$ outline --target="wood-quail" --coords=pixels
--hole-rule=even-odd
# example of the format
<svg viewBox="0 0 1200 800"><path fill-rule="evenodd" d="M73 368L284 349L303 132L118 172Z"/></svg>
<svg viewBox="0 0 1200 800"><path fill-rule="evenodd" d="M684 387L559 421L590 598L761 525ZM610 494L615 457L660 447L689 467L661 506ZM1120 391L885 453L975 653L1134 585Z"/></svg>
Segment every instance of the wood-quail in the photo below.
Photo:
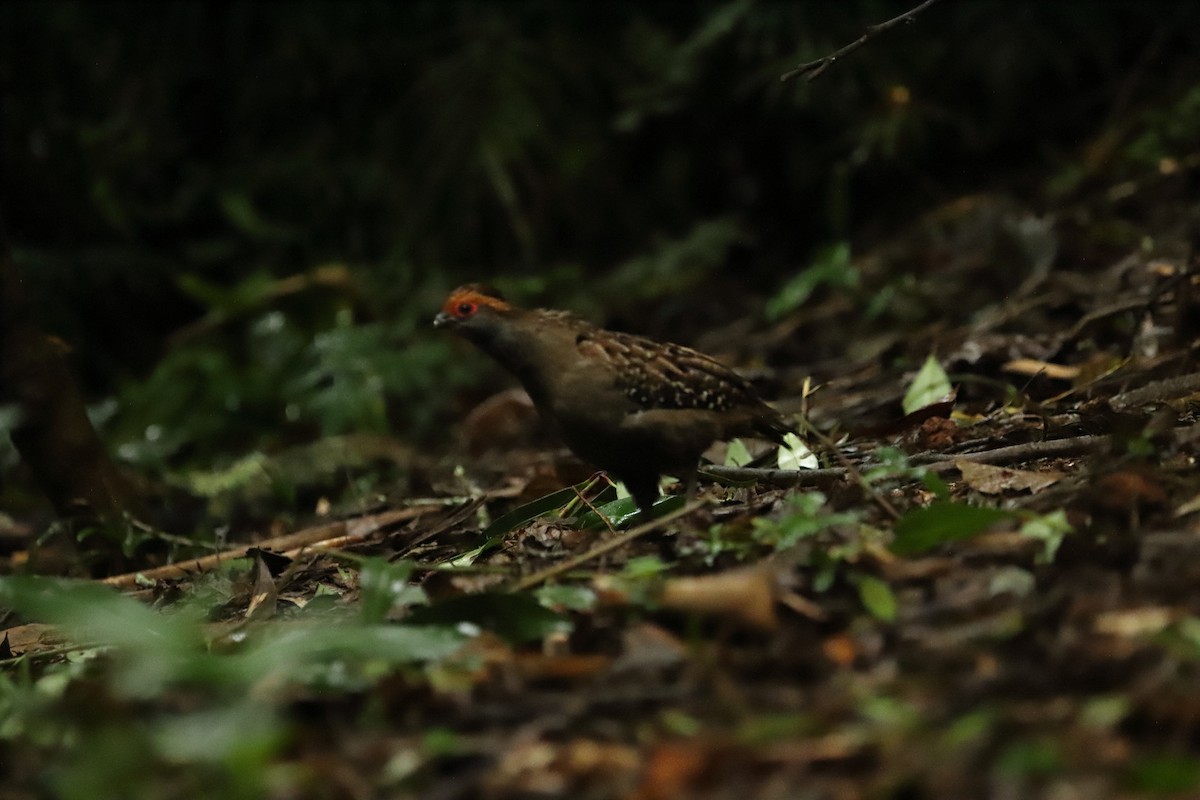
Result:
<svg viewBox="0 0 1200 800"><path fill-rule="evenodd" d="M780 413L762 401L752 384L718 361L691 348L600 328L566 311L516 308L489 286L469 283L451 292L433 325L453 329L487 353L518 378L541 414L553 424L568 447L581 458L624 482L642 512L648 512L657 498L659 478L666 473L686 480L691 493L700 456L713 442L741 436L756 436L782 444L784 435L793 430Z"/></svg>

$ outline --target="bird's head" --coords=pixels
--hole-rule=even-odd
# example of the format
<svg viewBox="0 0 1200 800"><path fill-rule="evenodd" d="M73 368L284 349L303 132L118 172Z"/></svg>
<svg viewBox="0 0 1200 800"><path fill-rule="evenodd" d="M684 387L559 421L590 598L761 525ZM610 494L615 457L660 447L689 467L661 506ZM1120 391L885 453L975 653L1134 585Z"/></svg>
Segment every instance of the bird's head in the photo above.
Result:
<svg viewBox="0 0 1200 800"><path fill-rule="evenodd" d="M435 327L444 327L460 331L465 334L495 325L498 318L513 308L496 289L483 284L467 284L456 289L449 295L442 308L432 321Z"/></svg>

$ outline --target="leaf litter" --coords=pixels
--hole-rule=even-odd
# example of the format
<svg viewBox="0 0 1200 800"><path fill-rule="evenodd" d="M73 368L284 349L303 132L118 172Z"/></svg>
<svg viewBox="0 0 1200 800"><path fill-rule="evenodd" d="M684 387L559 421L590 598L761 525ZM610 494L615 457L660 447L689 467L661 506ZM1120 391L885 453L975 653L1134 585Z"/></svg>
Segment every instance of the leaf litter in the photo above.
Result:
<svg viewBox="0 0 1200 800"><path fill-rule="evenodd" d="M1086 243L1060 244L1056 230L1005 199L978 195L934 212L876 250L837 262L857 276L816 293L817 279L794 281L749 341L766 363L810 365L812 374L779 369L780 407L802 407L827 442L798 441L776 470L762 470L758 445L732 444L694 505L671 500L651 522L627 514L613 490L547 441L512 392L479 406L435 486L478 486L480 490L328 523L212 556L108 578L106 585L6 579L8 715L3 741L7 756L48 765L47 735L81 735L69 710L71 687L85 685L146 743L138 768L220 769L267 796L307 796L314 785L357 796L658 798L1196 796L1200 782L1194 749L1200 730L1194 680L1200 659L1200 528L1195 341L1177 335L1178 322L1199 311L1177 281L1195 281L1192 257L1132 253L1093 271ZM991 275L993 253L967 257L989 224L1025 240L1029 257L1018 274ZM920 256L933 266L901 291L886 281ZM803 447L820 459L821 492L785 480L813 465ZM492 441L485 420L504 415L503 437ZM893 306L870 304L886 290ZM147 707L157 722L140 728Z"/></svg>

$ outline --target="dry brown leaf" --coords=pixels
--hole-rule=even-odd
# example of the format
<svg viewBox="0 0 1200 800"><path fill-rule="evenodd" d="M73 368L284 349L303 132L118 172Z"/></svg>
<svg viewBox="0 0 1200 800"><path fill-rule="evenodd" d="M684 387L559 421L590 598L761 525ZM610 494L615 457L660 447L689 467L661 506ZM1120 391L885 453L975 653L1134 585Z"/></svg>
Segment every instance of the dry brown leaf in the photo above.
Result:
<svg viewBox="0 0 1200 800"><path fill-rule="evenodd" d="M1200 494L1197 494L1177 507L1173 514L1176 518L1181 517L1200 511Z"/></svg>
<svg viewBox="0 0 1200 800"><path fill-rule="evenodd" d="M772 572L761 568L752 567L712 575L690 576L671 579L664 585L659 601L662 606L674 610L724 616L763 630L774 630L778 623L775 607L776 583Z"/></svg>
<svg viewBox="0 0 1200 800"><path fill-rule="evenodd" d="M277 588L265 560L260 552L256 552L254 557L255 561L255 581L250 600L245 617L246 621L257 621L268 619L274 615L276 610L278 597Z"/></svg>
<svg viewBox="0 0 1200 800"><path fill-rule="evenodd" d="M651 754L644 772L643 781L636 791L629 795L627 800L670 800L687 796L687 791L706 769L712 756L711 747L699 745L693 741L661 743Z"/></svg>
<svg viewBox="0 0 1200 800"><path fill-rule="evenodd" d="M858 649L853 639L845 634L839 634L828 638L822 642L821 647L823 654L831 661L839 666L846 667L852 664L858 653Z"/></svg>
<svg viewBox="0 0 1200 800"><path fill-rule="evenodd" d="M680 663L687 657L687 647L682 641L666 630L650 623L642 623L624 632L622 636L623 651L613 666L615 671L654 669L667 668Z"/></svg>
<svg viewBox="0 0 1200 800"><path fill-rule="evenodd" d="M527 393L523 389L513 388L495 394L483 401L468 414L461 425L461 435L468 451L474 455L478 455L490 449L508 448L528 439L538 426L537 414Z"/></svg>
<svg viewBox="0 0 1200 800"><path fill-rule="evenodd" d="M962 474L963 478L971 488L984 494L1000 494L1011 492L1028 490L1035 494L1065 477L1065 473L1050 471L1043 472L1020 470L961 460L956 462L956 467Z"/></svg>
<svg viewBox="0 0 1200 800"><path fill-rule="evenodd" d="M1175 614L1170 608L1160 607L1144 607L1101 613L1094 620L1094 630L1099 633L1124 638L1142 637L1159 633L1173 621Z"/></svg>
<svg viewBox="0 0 1200 800"><path fill-rule="evenodd" d="M1028 376L1043 376L1055 379L1073 381L1080 375L1080 367L1072 365L1061 365L1029 358L1018 358L1005 363L1002 368L1004 372Z"/></svg>
<svg viewBox="0 0 1200 800"><path fill-rule="evenodd" d="M1105 475L1097 479L1093 487L1096 503L1101 507L1113 511L1127 511L1139 508L1165 505L1169 501L1166 492L1152 476L1133 470L1124 470Z"/></svg>
<svg viewBox="0 0 1200 800"><path fill-rule="evenodd" d="M638 751L630 745L579 738L563 743L544 741L519 741L504 752L485 780L488 796L543 796L572 797L582 795L587 786L600 782L607 784L615 778L626 774L631 779L641 763Z"/></svg>
<svg viewBox="0 0 1200 800"><path fill-rule="evenodd" d="M31 623L6 629L3 633L14 655L36 654L60 647L68 641L55 626L39 623Z"/></svg>
<svg viewBox="0 0 1200 800"><path fill-rule="evenodd" d="M605 671L613 661L610 657L598 654L576 654L548 655L540 653L516 653L515 664L519 675L526 680L556 679L576 680L595 676Z"/></svg>
<svg viewBox="0 0 1200 800"><path fill-rule="evenodd" d="M818 604L793 591L778 591L777 602L802 616L815 621L824 621L828 616L823 608Z"/></svg>

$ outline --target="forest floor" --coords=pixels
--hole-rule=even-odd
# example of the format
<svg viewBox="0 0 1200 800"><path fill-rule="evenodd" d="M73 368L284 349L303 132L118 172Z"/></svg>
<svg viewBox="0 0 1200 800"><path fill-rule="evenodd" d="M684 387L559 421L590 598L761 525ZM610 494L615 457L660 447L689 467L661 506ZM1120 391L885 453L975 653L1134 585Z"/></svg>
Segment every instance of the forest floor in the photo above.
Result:
<svg viewBox="0 0 1200 800"><path fill-rule="evenodd" d="M967 197L920 217L904 234L795 283L771 316L740 321L690 343L744 367L783 410L810 420L820 471L776 470L761 446L719 448L696 502L666 501L657 520L626 519L629 505L541 433L519 394L504 393L476 408L461 426L458 451L422 455L420 475L373 508L324 516L247 549L91 582L9 581L0 602L21 612L8 620L0 757L4 797L96 796L130 786L125 796L520 798L1090 798L1200 796L1200 429L1197 425L1200 288L1188 225L1168 215L1130 223L1128 206L1162 187L1137 185L1064 203L1052 219L990 194Z"/></svg>

